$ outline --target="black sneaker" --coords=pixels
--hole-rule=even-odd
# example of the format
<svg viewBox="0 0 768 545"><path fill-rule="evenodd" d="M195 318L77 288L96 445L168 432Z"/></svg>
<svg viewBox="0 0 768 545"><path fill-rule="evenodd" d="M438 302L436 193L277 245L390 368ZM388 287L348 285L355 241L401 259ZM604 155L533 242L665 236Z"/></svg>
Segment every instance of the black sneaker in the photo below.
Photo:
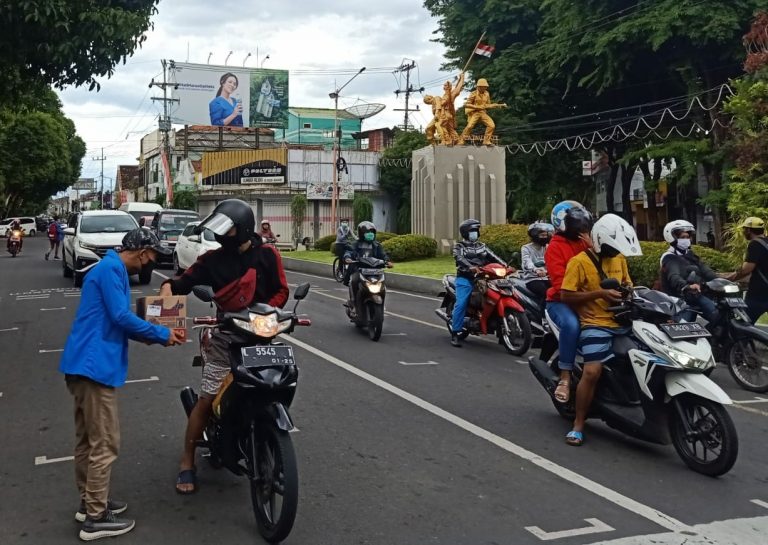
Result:
<svg viewBox="0 0 768 545"><path fill-rule="evenodd" d="M135 520L117 518L113 513L108 510L99 518L95 519L87 517L81 528L79 535L80 539L85 541L89 541L107 537L112 537L122 535L129 532L135 527Z"/></svg>
<svg viewBox="0 0 768 545"><path fill-rule="evenodd" d="M127 510L128 504L124 502L109 499L108 502L107 509L114 514L121 514ZM85 502L81 500L80 506L78 510L75 515L75 520L78 522L85 522L86 518L86 507Z"/></svg>
<svg viewBox="0 0 768 545"><path fill-rule="evenodd" d="M462 342L457 333L452 333L451 336L451 345L454 347L462 347Z"/></svg>

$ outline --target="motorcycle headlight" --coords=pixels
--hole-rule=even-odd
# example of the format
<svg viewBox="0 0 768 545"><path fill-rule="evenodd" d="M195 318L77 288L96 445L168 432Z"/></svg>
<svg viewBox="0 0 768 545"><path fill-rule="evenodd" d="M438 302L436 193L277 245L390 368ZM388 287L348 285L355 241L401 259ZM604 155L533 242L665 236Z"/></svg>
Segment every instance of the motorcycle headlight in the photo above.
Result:
<svg viewBox="0 0 768 545"><path fill-rule="evenodd" d="M662 352L671 363L684 368L692 368L704 371L715 366L714 358L711 354L709 360L702 360L693 356L674 347L669 344L662 339L646 330L645 331L658 346L654 347Z"/></svg>
<svg viewBox="0 0 768 545"><path fill-rule="evenodd" d="M290 327L291 321L287 320L282 322L278 322L276 313L272 313L264 315L249 313L250 320L248 321L237 319L233 320L236 326L248 332L261 337L274 337L281 332L286 330Z"/></svg>
<svg viewBox="0 0 768 545"><path fill-rule="evenodd" d="M370 293L374 294L378 294L381 290L382 284L379 283L367 282L366 285Z"/></svg>
<svg viewBox="0 0 768 545"><path fill-rule="evenodd" d="M505 277L506 275L506 269L504 268L494 268L493 271L496 276L501 277Z"/></svg>

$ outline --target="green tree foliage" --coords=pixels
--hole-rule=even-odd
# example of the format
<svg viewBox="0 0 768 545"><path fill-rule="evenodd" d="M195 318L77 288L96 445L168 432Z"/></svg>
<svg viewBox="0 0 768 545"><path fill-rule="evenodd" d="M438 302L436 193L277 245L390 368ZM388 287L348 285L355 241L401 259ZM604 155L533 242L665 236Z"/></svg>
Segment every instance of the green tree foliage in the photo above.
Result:
<svg viewBox="0 0 768 545"><path fill-rule="evenodd" d="M383 242L382 245L391 259L396 262L423 259L435 257L437 250L437 242L433 239L424 235L410 234L393 237Z"/></svg>
<svg viewBox="0 0 768 545"><path fill-rule="evenodd" d="M99 88L95 77L112 75L115 66L135 52L146 39L145 32L151 28L150 17L155 14L159 0L131 0L107 1L85 0L4 0L0 5L0 63L0 103L12 104L18 97L28 94L31 88L44 89L51 85L60 88L67 85L88 85L90 89Z"/></svg>
<svg viewBox="0 0 768 545"><path fill-rule="evenodd" d="M352 205L354 220L354 224L356 225L364 221L372 221L373 217L373 204L369 197L359 193L355 195Z"/></svg>
<svg viewBox="0 0 768 545"><path fill-rule="evenodd" d="M292 197L291 202L292 234L294 240L301 240L303 237L303 223L306 215L307 203L307 197L303 194L297 194Z"/></svg>
<svg viewBox="0 0 768 545"><path fill-rule="evenodd" d="M398 212L397 219L397 230L401 233L410 233L410 198L411 166L404 161L397 161L411 157L413 151L424 147L428 144L424 134L413 131L398 131L395 137L393 145L385 150L382 155L383 165L380 170L380 185L395 201ZM386 160L393 160L391 163Z"/></svg>

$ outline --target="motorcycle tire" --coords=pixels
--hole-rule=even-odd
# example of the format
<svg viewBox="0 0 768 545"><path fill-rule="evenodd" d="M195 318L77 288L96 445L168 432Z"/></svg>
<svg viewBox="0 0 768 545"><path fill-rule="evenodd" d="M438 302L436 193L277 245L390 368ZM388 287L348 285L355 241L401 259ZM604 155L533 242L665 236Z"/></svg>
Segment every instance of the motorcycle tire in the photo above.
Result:
<svg viewBox="0 0 768 545"><path fill-rule="evenodd" d="M378 304L368 303L368 330L369 338L373 341L378 341L382 335L384 315L383 306Z"/></svg>
<svg viewBox="0 0 768 545"><path fill-rule="evenodd" d="M669 429L673 445L679 456L690 469L707 476L716 477L726 473L733 467L738 455L738 436L731 417L722 405L707 399L690 394L683 394L674 398L670 405ZM688 425L696 437L687 436L680 412L685 416ZM714 446L719 446L719 452L712 457L709 449ZM680 411L674 406L676 401L680 406Z"/></svg>
<svg viewBox="0 0 768 545"><path fill-rule="evenodd" d="M532 333L530 323L525 312L517 312L510 309L506 309L504 319L508 325L511 318L515 321L515 326L511 335L506 334L504 324L499 324L498 328L500 341L510 355L520 356L524 354L530 349L532 340ZM514 344L517 339L518 343Z"/></svg>
<svg viewBox="0 0 768 545"><path fill-rule="evenodd" d="M725 360L730 374L740 387L751 392L762 393L768 392L768 371L763 366L768 356L768 346L759 339L744 338L735 341L726 348Z"/></svg>
<svg viewBox="0 0 768 545"><path fill-rule="evenodd" d="M465 340L470 334L468 330L462 329L457 335L460 340ZM446 313L448 316L452 316L454 305L455 302L451 301L446 308ZM453 334L452 328L450 323L446 323L449 334Z"/></svg>
<svg viewBox="0 0 768 545"><path fill-rule="evenodd" d="M272 425L262 426L252 422L248 444L248 463L252 504L259 534L268 542L275 543L282 541L287 537L292 529L296 516L298 500L298 471L296 459L290 435ZM276 496L281 496L280 511L276 514Z"/></svg>
<svg viewBox="0 0 768 545"><path fill-rule="evenodd" d="M337 257L333 262L332 269L334 279L339 283L343 282L344 275L344 271L343 264L340 258Z"/></svg>

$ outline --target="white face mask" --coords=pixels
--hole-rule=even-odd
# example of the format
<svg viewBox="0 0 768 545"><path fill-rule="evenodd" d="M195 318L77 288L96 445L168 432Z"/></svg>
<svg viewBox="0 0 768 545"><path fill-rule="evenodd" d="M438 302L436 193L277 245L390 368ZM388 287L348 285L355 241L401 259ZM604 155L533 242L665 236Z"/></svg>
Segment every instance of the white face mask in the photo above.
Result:
<svg viewBox="0 0 768 545"><path fill-rule="evenodd" d="M469 241L474 242L478 240L479 234L477 231L470 231L468 237Z"/></svg>
<svg viewBox="0 0 768 545"><path fill-rule="evenodd" d="M677 239L677 243L676 244L678 249L684 252L688 250L691 246L691 239Z"/></svg>

